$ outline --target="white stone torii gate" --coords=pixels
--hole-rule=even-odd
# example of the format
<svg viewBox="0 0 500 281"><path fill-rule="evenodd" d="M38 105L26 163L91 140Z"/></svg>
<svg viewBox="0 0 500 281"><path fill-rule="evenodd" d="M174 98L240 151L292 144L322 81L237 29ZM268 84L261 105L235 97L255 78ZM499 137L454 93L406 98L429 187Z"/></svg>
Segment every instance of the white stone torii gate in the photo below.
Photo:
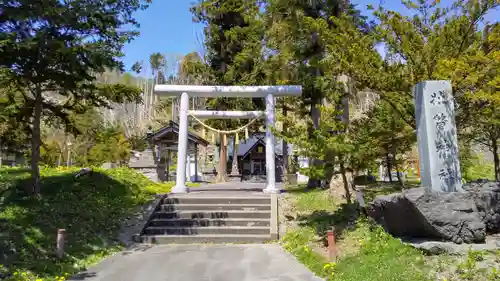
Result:
<svg viewBox="0 0 500 281"><path fill-rule="evenodd" d="M176 184L172 190L173 193L186 193L190 191L185 184L188 126L188 115L192 115L200 119L215 118L220 119L243 118L247 119L259 117L265 117L266 123L266 135L265 139L266 147L266 166L267 182L264 193L278 193L281 191L276 187L275 166L275 153L274 136L272 135L271 128L275 122L275 96L300 96L302 93L302 86L204 86L182 85L155 85L154 90L156 94L166 96L176 97L180 96L179 123L178 155L177 162ZM227 97L234 98L238 97L257 98L265 98L266 102L266 111L189 111L189 97Z"/></svg>

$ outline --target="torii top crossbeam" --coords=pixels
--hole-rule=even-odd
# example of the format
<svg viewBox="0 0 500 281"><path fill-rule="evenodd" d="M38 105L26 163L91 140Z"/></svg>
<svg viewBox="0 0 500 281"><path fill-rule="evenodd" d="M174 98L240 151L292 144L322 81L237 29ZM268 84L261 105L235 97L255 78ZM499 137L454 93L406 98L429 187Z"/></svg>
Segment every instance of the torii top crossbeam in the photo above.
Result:
<svg viewBox="0 0 500 281"><path fill-rule="evenodd" d="M302 86L291 85L283 86L210 86L188 85L155 85L154 90L156 94L166 96L179 96L183 93L188 93L190 97L217 97L221 96L226 97L265 97L269 94L273 94L275 96L300 96L302 93Z"/></svg>

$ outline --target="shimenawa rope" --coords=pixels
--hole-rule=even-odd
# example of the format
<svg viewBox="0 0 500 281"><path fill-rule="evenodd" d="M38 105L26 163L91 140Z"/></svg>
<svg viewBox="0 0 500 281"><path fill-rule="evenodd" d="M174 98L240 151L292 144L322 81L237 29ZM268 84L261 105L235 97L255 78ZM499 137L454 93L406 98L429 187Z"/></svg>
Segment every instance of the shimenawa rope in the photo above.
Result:
<svg viewBox="0 0 500 281"><path fill-rule="evenodd" d="M245 125L237 129L231 130L219 130L209 126L193 115L192 114L188 114L192 117L199 123L206 128L210 130L218 133L227 134L233 134L241 131L247 128L260 118L262 118L260 116L256 117L250 121Z"/></svg>

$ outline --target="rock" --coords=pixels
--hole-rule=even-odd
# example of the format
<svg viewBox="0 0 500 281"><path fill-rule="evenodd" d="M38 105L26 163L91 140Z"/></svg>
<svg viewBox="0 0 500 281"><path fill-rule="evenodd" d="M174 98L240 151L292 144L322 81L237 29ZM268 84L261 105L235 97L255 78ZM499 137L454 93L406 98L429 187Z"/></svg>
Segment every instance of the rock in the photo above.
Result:
<svg viewBox="0 0 500 281"><path fill-rule="evenodd" d="M422 250L425 254L430 255L439 255L443 254L458 255L463 255L467 254L469 250L476 251L495 251L500 249L499 245L498 240L487 239L486 243L478 244L464 244L458 245L452 242L434 241L430 241L419 239L412 239L404 241L404 242L418 249Z"/></svg>
<svg viewBox="0 0 500 281"><path fill-rule="evenodd" d="M464 188L471 197L474 200L479 213L486 226L488 233L500 233L500 182L490 182L483 180L477 182L464 185Z"/></svg>
<svg viewBox="0 0 500 281"><path fill-rule="evenodd" d="M384 227L392 235L400 237L420 237L453 242L457 244L466 243L484 243L487 232L496 233L500 231L500 183L493 182L473 183L464 186L466 192L460 193L456 192L452 193L436 192L421 188L410 189L402 192L383 196L377 196L374 201L367 205L367 214Z"/></svg>
<svg viewBox="0 0 500 281"><path fill-rule="evenodd" d="M429 241L414 241L416 242L411 241L407 243L409 244L415 248L419 249L427 255L434 255L451 254L455 254L459 251L458 250L457 244L451 242Z"/></svg>
<svg viewBox="0 0 500 281"><path fill-rule="evenodd" d="M77 179L84 176L89 175L91 175L93 171L92 168L81 168L79 172L74 175L74 178Z"/></svg>

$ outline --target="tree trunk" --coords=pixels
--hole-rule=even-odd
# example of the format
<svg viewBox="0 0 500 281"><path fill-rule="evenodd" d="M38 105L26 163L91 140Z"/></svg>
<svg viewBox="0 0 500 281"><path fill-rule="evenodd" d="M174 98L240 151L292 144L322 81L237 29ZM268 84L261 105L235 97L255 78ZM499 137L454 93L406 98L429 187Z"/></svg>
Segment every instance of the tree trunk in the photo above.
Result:
<svg viewBox="0 0 500 281"><path fill-rule="evenodd" d="M395 150L393 154L394 156L394 164L395 168L398 181L400 184L403 189L405 186L404 181L403 181L399 171L399 167L397 163L396 156L396 152Z"/></svg>
<svg viewBox="0 0 500 281"><path fill-rule="evenodd" d="M217 176L217 182L226 182L228 181L227 174L227 144L224 143L224 134L220 132L220 138L221 146L220 144L219 163L219 170Z"/></svg>
<svg viewBox="0 0 500 281"><path fill-rule="evenodd" d="M72 163L71 162L71 148L68 144L67 147L67 162L66 166L69 167L70 167Z"/></svg>
<svg viewBox="0 0 500 281"><path fill-rule="evenodd" d="M311 116L313 124L313 127L311 127L309 133L310 137L312 137L314 130L318 129L319 125L320 114L318 106L319 102L315 101L311 106ZM319 180L311 177L309 177L308 181L307 188L315 188L319 187ZM317 167L318 165L318 159L313 158L309 158L309 168Z"/></svg>
<svg viewBox="0 0 500 281"><path fill-rule="evenodd" d="M41 116L42 112L43 100L41 89L37 87L34 93L35 102L34 107L34 113L32 121L32 132L31 155L31 170L32 188L31 193L36 195L40 193L40 173L38 164L40 157L41 133Z"/></svg>
<svg viewBox="0 0 500 281"><path fill-rule="evenodd" d="M154 114L154 107L153 109L154 103L154 86L155 82L154 77L151 81L150 90L150 119L153 120Z"/></svg>
<svg viewBox="0 0 500 281"><path fill-rule="evenodd" d="M351 202L350 183L348 179L346 174L346 170L343 162L341 161L340 165L340 169L343 181L344 188L345 194L346 199L348 204L352 203Z"/></svg>
<svg viewBox="0 0 500 281"><path fill-rule="evenodd" d="M147 78L145 78L144 85L144 94L145 98L144 105L145 109L144 110L145 118L143 118L147 121L145 122L149 122L149 88Z"/></svg>
<svg viewBox="0 0 500 281"><path fill-rule="evenodd" d="M496 181L500 181L500 161L498 147L498 140L494 138L491 139L493 140L491 140L494 164L495 178Z"/></svg>
<svg viewBox="0 0 500 281"><path fill-rule="evenodd" d="M149 84L150 79L147 80L148 84L148 94L149 98L148 111L149 120L150 122L153 118L152 112L153 96L153 87L155 87L151 84ZM153 78L153 85L154 83L154 76Z"/></svg>
<svg viewBox="0 0 500 281"><path fill-rule="evenodd" d="M399 170L397 164L395 164L397 178L399 183L400 183L403 188L404 188L404 183L400 175Z"/></svg>
<svg viewBox="0 0 500 281"><path fill-rule="evenodd" d="M62 157L62 153L61 151L58 155L58 159L56 165L57 167L61 166Z"/></svg>
<svg viewBox="0 0 500 281"><path fill-rule="evenodd" d="M390 183L394 182L393 181L392 176L392 169L391 160L389 154L386 154L386 162L388 175Z"/></svg>
<svg viewBox="0 0 500 281"><path fill-rule="evenodd" d="M154 119L156 116L155 105L157 101L156 98L157 97L155 94L154 90L154 86L153 86L151 90L151 110L152 110L151 114ZM158 84L159 80L159 70L156 70L156 76L154 81L154 85L156 85Z"/></svg>

